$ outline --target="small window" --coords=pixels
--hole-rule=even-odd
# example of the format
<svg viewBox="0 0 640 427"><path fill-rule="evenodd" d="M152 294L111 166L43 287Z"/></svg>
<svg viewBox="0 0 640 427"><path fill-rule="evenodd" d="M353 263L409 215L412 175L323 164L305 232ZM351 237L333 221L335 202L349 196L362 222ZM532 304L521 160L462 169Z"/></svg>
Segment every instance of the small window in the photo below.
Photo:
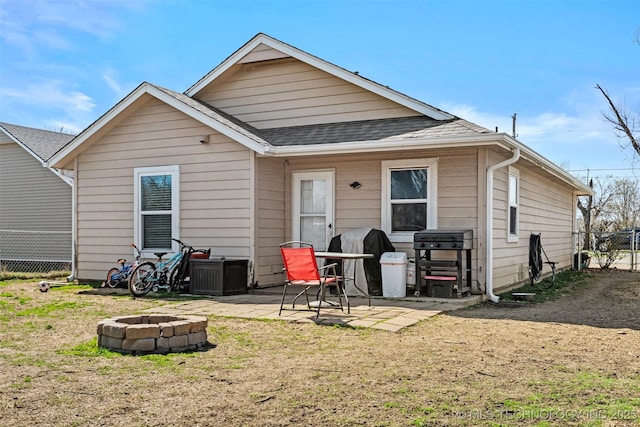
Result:
<svg viewBox="0 0 640 427"><path fill-rule="evenodd" d="M413 240L413 234L417 231L437 227L437 217L436 198L437 184L436 159L418 159L414 160L390 161L383 162L382 215L384 231L389 235L391 241L400 242Z"/></svg>
<svg viewBox="0 0 640 427"><path fill-rule="evenodd" d="M428 168L416 168L414 169L394 169L390 170L391 190L390 200L391 206L391 232L418 231L426 229L427 221L427 201L428 193L427 189L428 173Z"/></svg>
<svg viewBox="0 0 640 427"><path fill-rule="evenodd" d="M508 214L507 218L508 226L508 233L507 240L510 242L514 242L518 241L519 233L519 171L514 168L509 168L508 187Z"/></svg>
<svg viewBox="0 0 640 427"><path fill-rule="evenodd" d="M166 166L168 167L135 168L135 188L134 192L135 202L135 214L134 223L136 242L143 251L173 251L174 246L172 238L178 238L178 215L179 211L178 202L178 187L179 171L177 166Z"/></svg>

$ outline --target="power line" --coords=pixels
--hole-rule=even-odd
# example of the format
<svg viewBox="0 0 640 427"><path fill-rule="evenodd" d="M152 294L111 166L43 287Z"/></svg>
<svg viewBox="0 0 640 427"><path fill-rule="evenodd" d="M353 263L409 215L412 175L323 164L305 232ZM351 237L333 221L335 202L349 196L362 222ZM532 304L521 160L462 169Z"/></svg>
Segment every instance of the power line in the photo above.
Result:
<svg viewBox="0 0 640 427"><path fill-rule="evenodd" d="M636 168L587 168L583 169L568 169L565 171L570 172L580 172L599 171L636 171L640 172L640 169Z"/></svg>

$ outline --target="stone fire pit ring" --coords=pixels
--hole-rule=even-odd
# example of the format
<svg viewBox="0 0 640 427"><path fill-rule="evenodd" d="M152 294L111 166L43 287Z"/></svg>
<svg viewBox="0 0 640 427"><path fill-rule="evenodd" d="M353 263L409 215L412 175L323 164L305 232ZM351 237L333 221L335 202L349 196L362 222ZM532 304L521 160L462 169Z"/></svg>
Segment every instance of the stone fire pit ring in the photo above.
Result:
<svg viewBox="0 0 640 427"><path fill-rule="evenodd" d="M207 344L207 330L208 318L201 316L179 316L163 314L147 314L145 315L138 315L120 316L102 320L97 324L98 345L120 353L135 354L163 354L198 350Z"/></svg>

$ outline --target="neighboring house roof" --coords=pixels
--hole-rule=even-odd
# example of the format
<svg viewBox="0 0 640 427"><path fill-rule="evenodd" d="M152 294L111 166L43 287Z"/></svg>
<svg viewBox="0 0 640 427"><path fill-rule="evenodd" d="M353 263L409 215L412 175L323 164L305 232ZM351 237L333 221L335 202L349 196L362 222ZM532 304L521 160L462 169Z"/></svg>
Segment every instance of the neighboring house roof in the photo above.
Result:
<svg viewBox="0 0 640 427"><path fill-rule="evenodd" d="M32 128L0 122L0 130L36 157L45 165L46 161L55 153L73 139L74 135L64 133Z"/></svg>

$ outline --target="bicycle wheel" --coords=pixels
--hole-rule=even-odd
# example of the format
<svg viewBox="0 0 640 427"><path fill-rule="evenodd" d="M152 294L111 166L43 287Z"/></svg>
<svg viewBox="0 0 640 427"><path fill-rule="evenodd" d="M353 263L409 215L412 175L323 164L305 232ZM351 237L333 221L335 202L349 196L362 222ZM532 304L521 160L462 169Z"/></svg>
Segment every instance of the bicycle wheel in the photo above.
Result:
<svg viewBox="0 0 640 427"><path fill-rule="evenodd" d="M171 291L181 291L183 287L187 272L188 267L189 257L192 251L184 251L180 260L172 269L169 274L169 283Z"/></svg>
<svg viewBox="0 0 640 427"><path fill-rule="evenodd" d="M112 288L114 288L118 285L120 281L113 278L113 276L118 274L120 271L119 269L114 267L109 270L106 277L105 286Z"/></svg>
<svg viewBox="0 0 640 427"><path fill-rule="evenodd" d="M170 286L173 291L182 291L186 290L188 286L185 284L186 274L186 269L189 268L181 264L179 264L171 271L169 276L170 278Z"/></svg>
<svg viewBox="0 0 640 427"><path fill-rule="evenodd" d="M179 286L182 284L180 278L180 266L178 265L171 270L169 274L169 281L170 289L176 291L174 290L179 290Z"/></svg>
<svg viewBox="0 0 640 427"><path fill-rule="evenodd" d="M142 296L148 293L157 282L156 278L157 274L156 266L151 262L143 262L136 267L129 277L128 286L130 293L135 296Z"/></svg>

